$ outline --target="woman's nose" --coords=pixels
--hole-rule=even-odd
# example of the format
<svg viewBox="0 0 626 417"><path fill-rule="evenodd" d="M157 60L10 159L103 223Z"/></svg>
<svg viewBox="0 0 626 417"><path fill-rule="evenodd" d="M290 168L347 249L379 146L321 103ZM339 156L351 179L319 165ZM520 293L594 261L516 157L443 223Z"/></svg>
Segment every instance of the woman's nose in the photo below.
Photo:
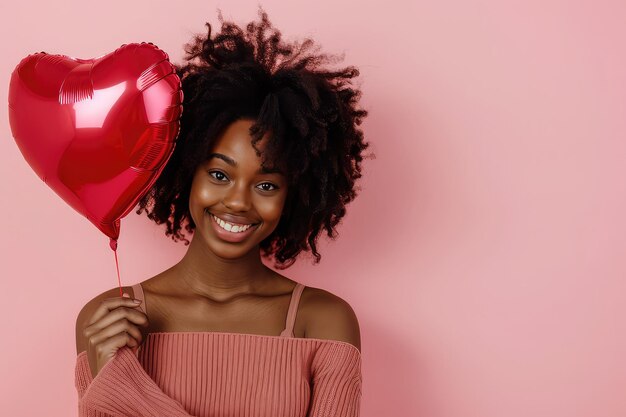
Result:
<svg viewBox="0 0 626 417"><path fill-rule="evenodd" d="M226 195L223 200L223 204L230 209L234 211L245 211L249 210L250 206L250 197L248 187L244 184L234 184L228 191Z"/></svg>

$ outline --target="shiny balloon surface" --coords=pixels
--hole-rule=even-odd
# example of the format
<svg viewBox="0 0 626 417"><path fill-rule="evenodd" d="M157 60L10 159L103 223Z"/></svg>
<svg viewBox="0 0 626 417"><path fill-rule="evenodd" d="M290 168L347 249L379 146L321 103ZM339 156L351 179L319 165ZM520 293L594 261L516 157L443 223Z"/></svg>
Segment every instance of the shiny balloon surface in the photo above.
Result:
<svg viewBox="0 0 626 417"><path fill-rule="evenodd" d="M9 120L13 136L24 158L38 176L68 204L88 219L111 240L111 247L115 249L120 230L120 219L127 215L156 180L173 152L180 127L183 97L180 80L166 53L151 43L127 43L109 54L93 59L81 59L41 52L29 55L20 62L12 73L9 89Z"/></svg>

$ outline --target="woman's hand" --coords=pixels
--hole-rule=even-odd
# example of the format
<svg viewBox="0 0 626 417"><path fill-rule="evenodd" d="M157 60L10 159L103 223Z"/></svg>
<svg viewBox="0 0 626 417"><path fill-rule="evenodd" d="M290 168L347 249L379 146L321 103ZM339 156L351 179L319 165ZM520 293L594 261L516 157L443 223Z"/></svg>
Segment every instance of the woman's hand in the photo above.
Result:
<svg viewBox="0 0 626 417"><path fill-rule="evenodd" d="M112 359L118 350L127 345L135 351L143 342L143 336L139 326L148 327L148 317L137 308L140 304L133 301L125 292L123 297L117 297L104 300L94 313L85 328L83 334L88 342L87 354L92 377L95 377L108 361Z"/></svg>

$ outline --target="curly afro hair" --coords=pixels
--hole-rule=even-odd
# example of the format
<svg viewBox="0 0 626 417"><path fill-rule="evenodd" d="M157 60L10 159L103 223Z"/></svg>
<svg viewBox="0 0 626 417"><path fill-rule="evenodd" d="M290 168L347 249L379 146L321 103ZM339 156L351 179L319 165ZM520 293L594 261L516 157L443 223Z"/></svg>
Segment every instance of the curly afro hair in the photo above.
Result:
<svg viewBox="0 0 626 417"><path fill-rule="evenodd" d="M208 32L205 36L195 35L192 41L185 45L185 65L174 65L182 83L183 103L179 134L173 153L154 184L139 202L138 214L145 210L149 218L159 224L167 224L166 234L175 241L184 240L186 246L190 243L181 232L184 227L190 234L196 228L189 211L189 198L193 176L199 164L205 161L220 133L234 121L245 118L255 121L250 130L252 143L264 167L280 167L287 175L288 193L281 219L274 232L259 244L263 257L275 256L275 268L283 269L292 265L300 252L312 250L316 264L321 258L315 247L323 228L333 240L337 235L335 228L346 212L345 206L357 196L355 181L361 177L362 152L369 146L358 127L368 112L356 107L361 91L351 87L350 79L359 75L358 69L352 66L334 71L319 68L321 64L338 60L334 55L306 53L313 44L312 39L286 44L281 39L281 33L272 27L264 10L259 6L261 21L248 23L245 31L231 22L225 22L219 9L219 20L222 24L221 32L211 37L211 26L207 21ZM261 153L255 145L268 131L268 144Z"/></svg>

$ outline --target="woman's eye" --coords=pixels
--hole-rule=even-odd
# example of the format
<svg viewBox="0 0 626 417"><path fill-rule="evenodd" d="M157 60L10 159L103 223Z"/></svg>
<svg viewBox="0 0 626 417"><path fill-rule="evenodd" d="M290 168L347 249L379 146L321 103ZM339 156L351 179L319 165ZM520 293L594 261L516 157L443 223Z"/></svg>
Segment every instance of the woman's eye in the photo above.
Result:
<svg viewBox="0 0 626 417"><path fill-rule="evenodd" d="M220 176L226 177L225 174L220 171L209 171L209 175L213 176L213 178L215 178L219 181L221 181L220 178L216 178L216 177L211 174L213 174L222 175Z"/></svg>
<svg viewBox="0 0 626 417"><path fill-rule="evenodd" d="M259 186L266 186L275 187L272 189L263 189L263 191L273 191L277 189L278 189L278 187L271 183L265 182L267 183L263 183Z"/></svg>

